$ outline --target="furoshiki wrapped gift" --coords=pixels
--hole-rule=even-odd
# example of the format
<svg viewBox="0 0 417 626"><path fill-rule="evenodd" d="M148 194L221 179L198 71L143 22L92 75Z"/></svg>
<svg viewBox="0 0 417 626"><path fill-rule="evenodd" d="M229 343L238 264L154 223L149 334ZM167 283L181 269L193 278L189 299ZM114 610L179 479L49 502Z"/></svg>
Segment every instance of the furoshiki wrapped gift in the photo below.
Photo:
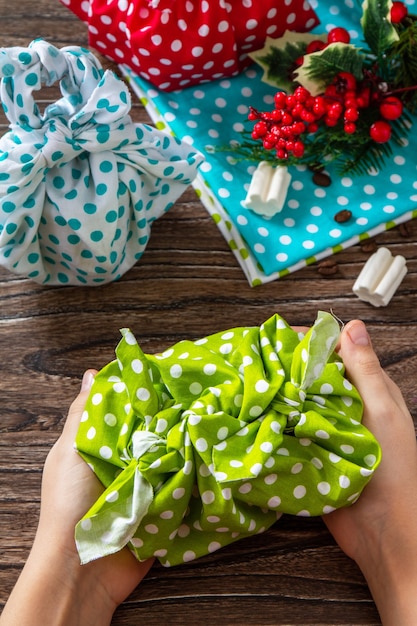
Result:
<svg viewBox="0 0 417 626"><path fill-rule="evenodd" d="M318 516L355 502L380 461L380 447L374 437L361 423L363 406L358 392L344 375L344 365L334 350L339 336L339 325L330 313L320 312L313 326L305 335L295 331L277 314L258 327L241 327L217 333L197 341L182 341L157 355L144 354L131 331L125 329L114 360L97 374L74 443L80 455L86 460L105 487L105 491L76 527L76 540L81 561L86 562L115 552L128 544L140 561L156 555L164 566L184 563L212 552L240 538L264 531L284 513L302 516Z"/></svg>
<svg viewBox="0 0 417 626"><path fill-rule="evenodd" d="M247 53L263 47L266 36L279 37L287 30L308 31L318 23L315 13L306 0L231 0L136 0L130 2L117 0L60 0L88 25L90 45L119 64L124 64L159 88L169 91L237 74L252 62Z"/></svg>
<svg viewBox="0 0 417 626"><path fill-rule="evenodd" d="M127 85L110 70L104 72L97 58L87 50L79 47L57 48L42 40L36 40L27 47L0 48L1 101L10 123L10 130L0 140L0 263L13 272L43 283L56 284L95 285L116 280L136 263L144 251L150 236L153 221L169 209L194 178L204 157L188 144L145 124L134 124L129 115L131 101ZM33 91L59 81L62 97L41 111L33 96Z"/></svg>

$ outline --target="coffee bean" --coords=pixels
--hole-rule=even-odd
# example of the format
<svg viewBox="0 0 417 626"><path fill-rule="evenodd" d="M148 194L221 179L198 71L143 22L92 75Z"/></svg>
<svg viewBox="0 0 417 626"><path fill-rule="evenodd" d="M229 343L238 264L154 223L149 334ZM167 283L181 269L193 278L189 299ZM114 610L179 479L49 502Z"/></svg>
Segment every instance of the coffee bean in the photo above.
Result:
<svg viewBox="0 0 417 626"><path fill-rule="evenodd" d="M324 276L330 276L336 274L338 271L338 266L336 262L333 258L329 258L322 261L318 264L318 273Z"/></svg>
<svg viewBox="0 0 417 626"><path fill-rule="evenodd" d="M338 223L344 223L348 221L349 221L352 216L352 212L349 210L345 209L340 211L334 216L335 221Z"/></svg>
<svg viewBox="0 0 417 626"><path fill-rule="evenodd" d="M373 239L365 239L360 242L360 246L362 251L366 253L372 253L376 251L377 247L376 241Z"/></svg>
<svg viewBox="0 0 417 626"><path fill-rule="evenodd" d="M326 187L330 186L331 182L331 179L329 175L324 172L320 171L319 171L315 173L314 174L312 178L312 179L315 184L322 187Z"/></svg>
<svg viewBox="0 0 417 626"><path fill-rule="evenodd" d="M408 222L404 222L400 224L399 223L398 229L400 236L405 238L410 237L411 233L410 231L410 227Z"/></svg>

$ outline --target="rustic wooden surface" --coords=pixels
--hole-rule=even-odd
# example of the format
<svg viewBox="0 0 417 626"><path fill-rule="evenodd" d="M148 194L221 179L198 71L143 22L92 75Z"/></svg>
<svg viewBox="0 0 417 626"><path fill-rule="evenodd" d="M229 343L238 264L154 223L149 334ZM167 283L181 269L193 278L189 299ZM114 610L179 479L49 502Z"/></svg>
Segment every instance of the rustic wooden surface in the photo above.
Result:
<svg viewBox="0 0 417 626"><path fill-rule="evenodd" d="M87 367L99 368L113 358L121 327L130 326L147 352L158 351L183 338L192 339L237 325L258 325L276 311L294 325L310 325L319 309L331 310L344 321L359 317L366 322L386 370L399 384L417 421L416 371L417 367L416 329L417 313L417 221L411 222L407 233L398 227L377 237L377 245L388 245L394 254L404 253L410 270L389 307L377 309L360 301L351 293L352 284L369 255L358 245L337 255L338 272L330 277L323 277L313 265L281 280L251 289L223 238L190 188L169 213L155 223L150 243L140 262L117 283L95 288L43 287L0 269L0 601L3 606L27 556L36 529L42 468L45 456L62 429L69 403L78 391L81 375ZM145 580L115 614L114 626L217 623L249 625L344 624L379 625L380 621L366 585L356 565L340 552L320 519L292 519L286 516L264 535L241 541L195 563L170 569L155 565ZM86 28L57 0L21 0L12 4L0 0L0 46L26 45L39 35L57 46L87 44ZM141 105L135 99L132 114L135 121L149 121ZM38 100L46 102L55 100L59 91L54 87L40 92ZM0 133L7 131L6 118L0 116Z"/></svg>

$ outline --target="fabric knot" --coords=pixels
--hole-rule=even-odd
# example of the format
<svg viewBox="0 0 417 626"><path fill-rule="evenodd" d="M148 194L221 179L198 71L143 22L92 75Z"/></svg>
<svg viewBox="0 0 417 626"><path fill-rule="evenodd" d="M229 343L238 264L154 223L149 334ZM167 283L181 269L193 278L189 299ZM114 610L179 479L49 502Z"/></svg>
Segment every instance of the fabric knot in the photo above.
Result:
<svg viewBox="0 0 417 626"><path fill-rule="evenodd" d="M137 461L153 446L161 443L165 443L165 440L160 437L156 434L152 432L146 431L136 431L132 437L132 458Z"/></svg>
<svg viewBox="0 0 417 626"><path fill-rule="evenodd" d="M287 415L297 409L301 409L306 397L305 391L301 388L299 384L292 381L286 381L283 385L272 403L273 407L278 409L281 412Z"/></svg>
<svg viewBox="0 0 417 626"><path fill-rule="evenodd" d="M60 119L49 119L44 127L44 141L43 146L39 149L45 161L46 168L50 168L71 161L76 155L82 151L82 147L74 140L71 129L69 129L65 121Z"/></svg>
<svg viewBox="0 0 417 626"><path fill-rule="evenodd" d="M121 550L132 538L142 520L146 514L153 499L153 489L151 485L143 476L139 468L139 460L154 446L166 442L153 432L145 431L136 431L132 436L132 453L126 457L128 464L112 484L100 497L92 508L76 526L75 537L81 563L85 563ZM102 456L106 457L108 452L102 449Z"/></svg>
<svg viewBox="0 0 417 626"><path fill-rule="evenodd" d="M304 410L304 402L306 398L306 393L300 386L300 385L291 381L286 381L271 404L272 408L281 414L287 416L287 425L285 429L287 433L292 430L298 423Z"/></svg>

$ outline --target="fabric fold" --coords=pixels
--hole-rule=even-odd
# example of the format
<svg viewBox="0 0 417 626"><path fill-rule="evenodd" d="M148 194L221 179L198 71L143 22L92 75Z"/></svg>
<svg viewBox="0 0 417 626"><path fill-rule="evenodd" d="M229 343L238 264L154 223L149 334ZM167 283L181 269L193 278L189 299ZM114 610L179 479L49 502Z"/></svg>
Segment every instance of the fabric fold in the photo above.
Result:
<svg viewBox="0 0 417 626"><path fill-rule="evenodd" d="M124 533L116 533L113 546L121 546L133 531L129 545L140 561L155 555L166 566L183 563L213 551L239 538L261 532L272 525L283 513L304 516L320 515L355 502L380 461L380 448L374 437L361 423L363 407L360 395L345 376L343 363L334 351L339 335L338 322L328 313L320 312L314 325L305 335L298 334L277 314L258 327L235 328L194 341L182 341L156 355L144 354L131 331L125 329L115 357L96 377L76 439L77 450L90 465L109 493L117 493L111 513L103 507L98 532L94 532L96 510L95 505L81 523L89 527L83 554L98 558L107 548L100 537L111 535L115 518L130 519L124 504L132 499L132 478L119 488L123 473L129 472L132 446L136 437L155 437L155 444L144 448L138 462L137 499L143 498L143 510L136 528L129 522Z"/></svg>

